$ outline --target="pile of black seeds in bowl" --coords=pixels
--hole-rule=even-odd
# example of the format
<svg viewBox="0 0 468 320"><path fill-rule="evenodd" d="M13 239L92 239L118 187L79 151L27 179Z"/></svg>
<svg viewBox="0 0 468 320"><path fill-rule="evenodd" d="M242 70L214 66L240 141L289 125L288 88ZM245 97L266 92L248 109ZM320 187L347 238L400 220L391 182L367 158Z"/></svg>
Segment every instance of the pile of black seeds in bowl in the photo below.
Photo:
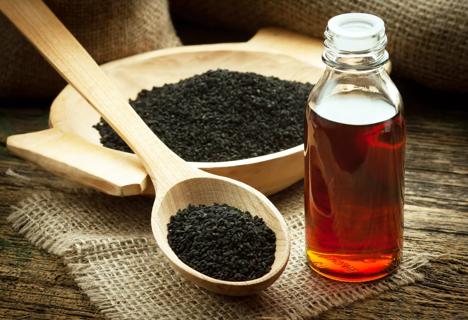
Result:
<svg viewBox="0 0 468 320"><path fill-rule="evenodd" d="M268 77L253 73L236 72L218 69L188 78L173 84L167 84L161 87L154 87L150 90L142 90L130 104L153 131L165 144L186 161L199 162L214 162L236 160L269 154L303 144L303 132L304 110L312 84L281 80L275 77ZM95 126L101 135L101 143L107 147L124 151L131 151L121 139L103 119Z"/></svg>
<svg viewBox="0 0 468 320"><path fill-rule="evenodd" d="M215 204L208 206L202 205L198 206L190 205L186 208L178 211L176 215L172 216L168 225L168 243L180 260L194 269L204 274L217 279L231 281L244 281L256 279L269 272L274 261L276 248L276 237L274 233L265 223L263 219L225 204Z"/></svg>

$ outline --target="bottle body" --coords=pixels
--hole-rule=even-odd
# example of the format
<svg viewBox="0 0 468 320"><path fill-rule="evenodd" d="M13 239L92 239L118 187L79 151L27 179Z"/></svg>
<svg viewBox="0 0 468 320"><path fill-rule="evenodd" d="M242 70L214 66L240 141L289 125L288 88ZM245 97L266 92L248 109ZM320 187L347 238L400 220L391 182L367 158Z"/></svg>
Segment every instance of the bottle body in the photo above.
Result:
<svg viewBox="0 0 468 320"><path fill-rule="evenodd" d="M311 268L322 275L339 281L358 282L369 281L383 277L394 271L401 260L403 237L404 165L406 135L401 96L381 65L363 70L350 69L344 70L329 66L311 93L306 110L305 141L305 214L307 258Z"/></svg>

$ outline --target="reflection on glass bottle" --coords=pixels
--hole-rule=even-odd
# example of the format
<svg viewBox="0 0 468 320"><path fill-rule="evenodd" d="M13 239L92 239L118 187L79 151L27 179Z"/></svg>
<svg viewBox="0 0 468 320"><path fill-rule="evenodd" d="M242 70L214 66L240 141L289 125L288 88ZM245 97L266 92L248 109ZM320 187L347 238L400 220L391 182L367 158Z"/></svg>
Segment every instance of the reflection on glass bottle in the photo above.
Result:
<svg viewBox="0 0 468 320"><path fill-rule="evenodd" d="M345 14L330 19L325 35L325 50L323 59L327 66L324 74L311 93L306 111L305 144L305 204L307 259L312 269L327 277L341 281L360 282L380 278L395 270L401 259L403 235L403 211L405 128L401 98L395 86L385 71L384 66L389 57L385 49L386 39L383 21L378 17L366 14Z"/></svg>

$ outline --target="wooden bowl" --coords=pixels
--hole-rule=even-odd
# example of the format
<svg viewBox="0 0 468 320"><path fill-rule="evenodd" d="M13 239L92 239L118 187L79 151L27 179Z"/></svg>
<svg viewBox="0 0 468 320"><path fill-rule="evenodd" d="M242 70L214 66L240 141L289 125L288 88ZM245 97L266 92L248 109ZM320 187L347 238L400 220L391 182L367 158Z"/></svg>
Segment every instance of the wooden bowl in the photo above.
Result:
<svg viewBox="0 0 468 320"><path fill-rule="evenodd" d="M135 98L140 90L177 82L182 79L213 69L221 68L236 71L253 72L267 76L275 76L282 79L316 83L324 68L321 60L322 46L321 41L279 29L270 28L260 30L249 42L178 47L154 51L114 61L101 66L128 98ZM110 194L122 196L154 193L154 189L142 165L136 155L103 147L99 141L99 132L92 127L101 120L99 115L71 86L67 86L57 97L52 104L49 121L51 129L38 132L8 137L7 145L9 150L18 155L34 162L53 172ZM195 166L205 171L239 180L252 186L265 194L271 194L281 190L303 178L303 145L292 148L271 154L242 160L219 162L195 162Z"/></svg>

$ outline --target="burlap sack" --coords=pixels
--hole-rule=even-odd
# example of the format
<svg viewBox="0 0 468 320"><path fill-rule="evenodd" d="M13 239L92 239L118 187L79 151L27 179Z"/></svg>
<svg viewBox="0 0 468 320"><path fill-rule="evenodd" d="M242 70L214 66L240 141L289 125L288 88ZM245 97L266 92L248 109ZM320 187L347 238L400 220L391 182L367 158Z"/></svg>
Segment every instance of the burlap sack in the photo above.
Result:
<svg viewBox="0 0 468 320"><path fill-rule="evenodd" d="M385 0L354 1L346 0L323 1L315 0L254 0L172 0L171 7L176 16L210 26L222 26L252 32L263 26L279 26L316 37L322 37L328 19L335 15L347 12L364 12L376 14L385 20L389 41L388 48L396 74L411 78L432 88L468 92L468 0L417 0L413 1Z"/></svg>
<svg viewBox="0 0 468 320"><path fill-rule="evenodd" d="M146 51L167 47L179 45L180 41L176 35L169 15L167 0L47 0L47 4L83 45L98 63L102 63ZM53 97L66 84L62 79L4 16L0 13L0 98L27 97Z"/></svg>
<svg viewBox="0 0 468 320"><path fill-rule="evenodd" d="M422 280L425 272L429 272L431 255L416 251L414 236L406 239L402 264L397 273L375 282L357 284L336 282L317 275L308 268L305 256L304 235L303 190L300 183L272 197L274 203L285 217L291 236L291 255L285 271L273 285L258 295L236 298L217 295L201 289L181 278L171 267L155 243L151 229L150 218L153 199L138 197L119 198L92 192L61 193L53 192L39 193L25 199L17 205L8 219L16 230L38 246L63 257L68 269L78 284L91 300L106 317L112 319L182 319L193 320L216 319L308 319L332 308L345 305L390 290Z"/></svg>

